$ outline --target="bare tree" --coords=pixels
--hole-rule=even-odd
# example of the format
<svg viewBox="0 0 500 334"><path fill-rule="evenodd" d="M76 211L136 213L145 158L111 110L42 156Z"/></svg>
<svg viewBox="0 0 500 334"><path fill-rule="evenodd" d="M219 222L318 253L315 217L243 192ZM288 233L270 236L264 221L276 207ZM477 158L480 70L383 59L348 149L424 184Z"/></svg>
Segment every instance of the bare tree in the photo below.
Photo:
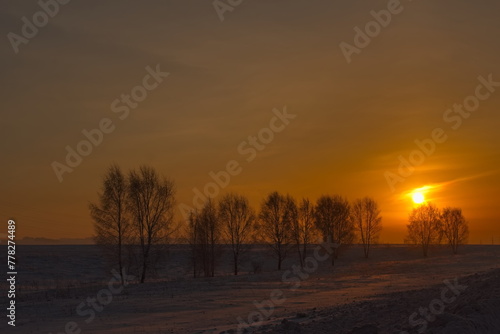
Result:
<svg viewBox="0 0 500 334"><path fill-rule="evenodd" d="M315 215L315 224L319 231L320 230L323 236L324 241L330 240L331 242L333 239L333 227L334 217L333 200L331 196L324 195L319 198L314 211Z"/></svg>
<svg viewBox="0 0 500 334"><path fill-rule="evenodd" d="M187 239L191 247L191 257L193 269L193 277L196 278L198 274L201 256L200 251L201 240L200 239L201 233L200 228L201 230L199 215L198 211L192 211L189 216L187 228Z"/></svg>
<svg viewBox="0 0 500 334"><path fill-rule="evenodd" d="M168 240L168 236L172 233L173 211L175 200L174 182L160 176L154 168L147 166L141 166L138 171L132 170L129 175L128 207L133 217L133 229L134 235L138 240L140 246L141 268L141 277L140 282L144 283L146 275L151 263L152 253L157 246L165 245Z"/></svg>
<svg viewBox="0 0 500 334"><path fill-rule="evenodd" d="M298 208L297 213L297 219L292 220L292 232L293 238L296 244L299 257L302 268L304 266L304 262L307 255L307 248L311 241L313 237L314 233L314 205L307 199L303 199Z"/></svg>
<svg viewBox="0 0 500 334"><path fill-rule="evenodd" d="M202 226L204 226L207 233L209 244L209 274L211 277L215 277L216 259L218 256L218 246L220 242L221 232L221 226L219 222L217 210L216 206L213 200L209 199L206 203L201 212L201 222Z"/></svg>
<svg viewBox="0 0 500 334"><path fill-rule="evenodd" d="M234 275L238 275L239 263L242 255L246 249L245 243L249 240L255 218L254 210L249 205L248 199L243 196L235 194L227 194L219 201L219 216L222 223L225 237L231 246L233 261Z"/></svg>
<svg viewBox="0 0 500 334"><path fill-rule="evenodd" d="M376 201L366 196L365 198L356 200L352 206L351 217L363 245L365 258L368 258L370 250L372 244L378 241L379 234L382 228L381 222L382 218Z"/></svg>
<svg viewBox="0 0 500 334"><path fill-rule="evenodd" d="M409 224L407 225L408 231L408 241L417 245L421 245L424 257L428 256L429 245L439 243L441 238L441 217L439 209L431 203L421 204L419 207L413 209L409 217Z"/></svg>
<svg viewBox="0 0 500 334"><path fill-rule="evenodd" d="M210 198L204 205L201 210L191 212L189 219L188 234L189 241L191 245L194 277L196 277L198 272L202 271L205 277L215 277L216 260L219 254L219 247L221 236L221 226L218 215L216 205Z"/></svg>
<svg viewBox="0 0 500 334"><path fill-rule="evenodd" d="M334 211L334 215L335 219L333 224L334 232L335 237L334 242L340 245L344 245L345 246L350 245L354 242L355 236L355 229L351 219L350 218L350 205L347 199L339 195L333 195ZM336 249L334 253L335 257L338 258L338 249Z"/></svg>
<svg viewBox="0 0 500 334"><path fill-rule="evenodd" d="M293 213L294 205L296 210L295 203L291 197L282 195L277 192L272 192L262 203L259 217L260 221L260 227L278 261L278 270L281 270L282 261L285 259L289 250L292 237L291 232L291 225L294 218Z"/></svg>
<svg viewBox="0 0 500 334"><path fill-rule="evenodd" d="M124 284L123 270L124 266L124 245L127 241L129 231L130 223L126 213L127 191L127 182L125 177L118 165L111 165L108 169L103 179L102 191L98 195L99 199L97 204L89 203L90 214L93 221L95 234L94 238L95 242L111 252L113 261L117 261L118 265L122 284Z"/></svg>
<svg viewBox="0 0 500 334"><path fill-rule="evenodd" d="M457 208L452 208L448 207L443 210L441 215L442 227L442 232L452 249L454 254L458 254L458 248L459 246L467 243L469 233L469 229L468 224L463 215L461 209Z"/></svg>
<svg viewBox="0 0 500 334"><path fill-rule="evenodd" d="M318 229L322 232L324 241L329 241L339 245L348 245L352 243L354 239L354 226L350 217L350 206L348 200L338 195L334 196L323 196L318 199L315 210L315 223ZM334 265L334 261L338 256L338 247L336 247L332 255L332 265Z"/></svg>

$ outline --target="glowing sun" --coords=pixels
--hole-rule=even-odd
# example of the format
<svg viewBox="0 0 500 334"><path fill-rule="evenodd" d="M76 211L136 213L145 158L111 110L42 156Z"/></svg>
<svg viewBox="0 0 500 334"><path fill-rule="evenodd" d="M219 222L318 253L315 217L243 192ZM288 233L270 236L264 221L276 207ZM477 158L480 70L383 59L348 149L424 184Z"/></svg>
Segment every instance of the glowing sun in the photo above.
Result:
<svg viewBox="0 0 500 334"><path fill-rule="evenodd" d="M425 201L425 197L423 193L418 191L417 191L412 194L412 196L413 202L417 204L421 204Z"/></svg>

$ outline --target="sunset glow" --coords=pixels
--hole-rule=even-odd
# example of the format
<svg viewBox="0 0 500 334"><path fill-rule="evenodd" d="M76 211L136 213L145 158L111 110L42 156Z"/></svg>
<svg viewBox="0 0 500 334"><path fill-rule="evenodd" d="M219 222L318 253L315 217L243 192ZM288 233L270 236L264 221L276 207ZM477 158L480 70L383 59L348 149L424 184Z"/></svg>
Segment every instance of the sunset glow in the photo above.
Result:
<svg viewBox="0 0 500 334"><path fill-rule="evenodd" d="M405 220L413 206L424 203L461 208L471 224L471 243L491 242L491 237L500 238L498 201L500 185L499 169L500 75L495 31L500 25L496 17L498 2L476 5L439 2L413 2L376 37L363 30L375 19L368 13L389 9L366 1L360 9L351 2L316 2L312 7L296 1L293 6L277 1L255 2L218 13L209 2L193 8L186 2L159 2L154 6L141 6L140 16L133 4L121 7L119 17L114 14L121 2L98 2L99 15L82 4L72 4L28 44L23 36L5 41L5 50L0 56L7 69L1 79L4 87L2 144L4 153L0 205L3 220L15 218L23 223L18 238L77 239L91 243L94 232L87 205L96 200L104 170L114 162L127 171L146 163L176 182L175 220L185 227L187 211L210 197L216 200L226 193L236 192L247 196L255 211L268 193L278 191L315 202L323 194L339 194L353 201L368 195L378 201L384 220L381 243L402 243L406 233ZM6 33L22 34L23 16L31 18L22 2L11 2L3 18ZM463 22L472 22L465 32ZM474 47L464 48L473 40Z"/></svg>

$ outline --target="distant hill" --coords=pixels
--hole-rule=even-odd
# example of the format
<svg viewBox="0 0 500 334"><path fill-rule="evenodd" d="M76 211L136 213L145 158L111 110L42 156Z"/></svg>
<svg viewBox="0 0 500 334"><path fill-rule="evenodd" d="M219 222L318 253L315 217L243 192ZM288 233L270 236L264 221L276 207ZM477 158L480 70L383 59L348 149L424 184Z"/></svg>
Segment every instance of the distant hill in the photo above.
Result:
<svg viewBox="0 0 500 334"><path fill-rule="evenodd" d="M20 239L16 239L16 244L23 245L91 245L95 243L91 238L70 238L54 239L44 238L27 237Z"/></svg>

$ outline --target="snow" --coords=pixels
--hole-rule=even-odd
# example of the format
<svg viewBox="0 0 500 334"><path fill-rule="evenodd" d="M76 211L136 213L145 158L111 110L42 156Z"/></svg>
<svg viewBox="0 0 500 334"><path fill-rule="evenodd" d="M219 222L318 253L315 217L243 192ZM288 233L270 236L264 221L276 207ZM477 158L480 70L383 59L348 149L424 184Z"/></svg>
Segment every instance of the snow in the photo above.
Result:
<svg viewBox="0 0 500 334"><path fill-rule="evenodd" d="M278 291L285 300L269 310L258 328L252 327L256 333L349 333L356 328L359 333L370 333L377 328L379 333L399 333L404 330L415 334L420 326L409 325L409 317L421 307L427 307L435 299L439 299L446 280L455 280L468 286L435 320L428 322L428 333L500 333L499 329L480 328L481 323L496 328L500 312L500 246L470 245L462 248L460 254L453 256L447 247L437 247L431 250L429 258L422 258L420 249L404 245L378 245L373 248L370 259L364 259L360 246L353 246L342 253L333 268L326 260L307 278L300 281L300 288L293 290L293 286L282 281L283 272L299 262L294 253L285 261L281 273L275 270L276 262L265 246L255 246L243 261L242 274L238 276L231 275L231 264L228 252L220 259L217 278L191 278L188 247L184 244L170 247L170 255L164 267L159 268L157 275L144 284L131 283L95 316L94 320L86 323L87 316L80 316L76 310L79 304L97 295L113 277L112 268L102 259L97 246L22 246L19 250L18 294L17 298L18 316L15 329L7 328L5 321L0 328L1 333L63 333L67 322L75 322L84 333L237 333L239 318L247 321L249 314L258 311L254 303L265 303ZM251 260L263 263L263 273L251 274Z"/></svg>

